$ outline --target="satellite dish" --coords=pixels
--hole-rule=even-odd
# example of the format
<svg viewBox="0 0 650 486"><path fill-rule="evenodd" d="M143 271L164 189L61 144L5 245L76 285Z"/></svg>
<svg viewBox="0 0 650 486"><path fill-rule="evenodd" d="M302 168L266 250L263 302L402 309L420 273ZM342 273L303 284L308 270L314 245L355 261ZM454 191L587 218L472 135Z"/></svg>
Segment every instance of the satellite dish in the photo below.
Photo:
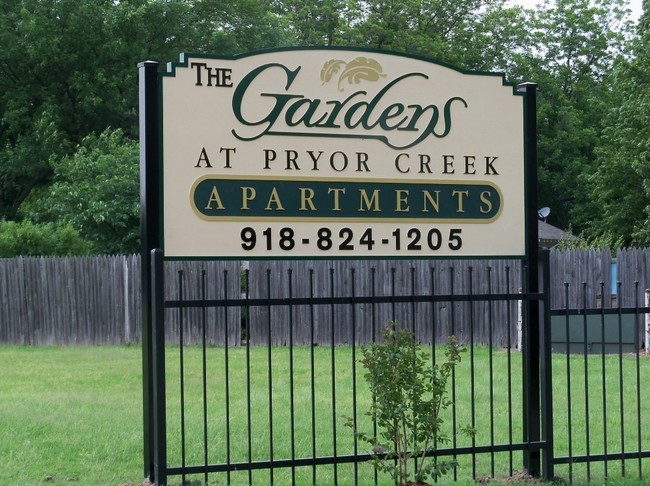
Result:
<svg viewBox="0 0 650 486"><path fill-rule="evenodd" d="M549 215L551 211L549 207L544 207L538 210L538 214L539 218L545 221L546 219Z"/></svg>

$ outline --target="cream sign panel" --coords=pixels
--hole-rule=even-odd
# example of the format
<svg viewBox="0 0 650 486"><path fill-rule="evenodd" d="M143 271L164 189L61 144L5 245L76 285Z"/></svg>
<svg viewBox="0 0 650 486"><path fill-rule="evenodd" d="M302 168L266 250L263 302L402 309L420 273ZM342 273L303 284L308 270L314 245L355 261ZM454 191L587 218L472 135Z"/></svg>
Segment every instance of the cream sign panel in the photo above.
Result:
<svg viewBox="0 0 650 486"><path fill-rule="evenodd" d="M184 56L162 76L163 247L167 257L328 258L521 256L525 255L524 128L523 97L499 75L464 72L426 60L381 52L337 49L302 49L265 52L230 58Z"/></svg>

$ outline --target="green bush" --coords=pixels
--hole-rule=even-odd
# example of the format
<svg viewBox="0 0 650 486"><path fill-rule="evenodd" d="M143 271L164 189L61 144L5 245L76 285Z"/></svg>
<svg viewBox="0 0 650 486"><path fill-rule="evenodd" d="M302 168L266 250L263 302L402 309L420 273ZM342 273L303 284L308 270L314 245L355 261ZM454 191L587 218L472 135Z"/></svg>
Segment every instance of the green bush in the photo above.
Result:
<svg viewBox="0 0 650 486"><path fill-rule="evenodd" d="M92 254L128 254L138 252L140 247L139 154L139 143L130 139L120 130L107 129L99 135L92 134L84 138L74 154L52 162L54 171L52 183L45 190L33 192L21 209L21 214L27 219L41 223L68 224L77 230L83 239L92 243Z"/></svg>
<svg viewBox="0 0 650 486"><path fill-rule="evenodd" d="M10 221L0 221L0 257L6 258L18 256L73 256L88 255L90 251L90 244L82 239L78 232L69 224L58 226L50 223L46 224L34 224L29 221L16 222Z"/></svg>

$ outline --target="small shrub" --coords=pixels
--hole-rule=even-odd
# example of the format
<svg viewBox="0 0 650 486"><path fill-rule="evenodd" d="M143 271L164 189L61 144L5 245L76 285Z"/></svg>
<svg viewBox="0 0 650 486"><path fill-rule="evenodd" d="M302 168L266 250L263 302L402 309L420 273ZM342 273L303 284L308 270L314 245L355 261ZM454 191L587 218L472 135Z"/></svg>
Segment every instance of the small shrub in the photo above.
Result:
<svg viewBox="0 0 650 486"><path fill-rule="evenodd" d="M454 336L450 336L445 354L447 359L443 364L432 366L430 355L421 351L411 332L405 329L399 329L392 321L383 331L381 343L372 343L363 348L361 361L366 369L365 377L373 396L373 402L367 414L377 423L377 436L356 430L357 437L371 446L376 468L389 474L398 485L425 484L428 479L440 477L456 465L453 460L441 461L427 455L437 444L448 442L450 438L441 434L441 412L451 404L446 392L447 384L454 368L460 361L463 350ZM346 425L355 428L353 420L349 418Z"/></svg>
<svg viewBox="0 0 650 486"><path fill-rule="evenodd" d="M69 224L58 225L52 224L35 224L29 221L16 222L8 221L0 221L0 258L9 258L19 256L81 256L90 254L90 244L83 239Z"/></svg>

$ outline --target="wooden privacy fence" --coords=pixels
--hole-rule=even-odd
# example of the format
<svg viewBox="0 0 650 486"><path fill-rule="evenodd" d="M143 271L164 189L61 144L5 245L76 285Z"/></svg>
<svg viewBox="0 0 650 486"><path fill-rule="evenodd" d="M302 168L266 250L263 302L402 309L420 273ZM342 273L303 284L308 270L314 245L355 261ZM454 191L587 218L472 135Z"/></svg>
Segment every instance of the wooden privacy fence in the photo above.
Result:
<svg viewBox="0 0 650 486"><path fill-rule="evenodd" d="M110 344L139 342L141 338L140 329L140 259L136 256L107 256L101 257L51 258L22 258L0 259L0 342L16 344Z"/></svg>
<svg viewBox="0 0 650 486"><path fill-rule="evenodd" d="M274 261L251 264L248 273L248 299L286 299L287 303L297 300L299 304L272 308L257 306L250 308L250 344L265 344L269 322L275 329L274 337L278 344L287 344L289 339L289 326L293 328L293 342L297 344L310 344L313 327L314 341L320 344L351 344L353 338L356 344L362 344L378 338L383 327L391 320L413 330L420 342L446 342L448 336L454 334L462 341L469 341L471 325L474 339L483 343L491 342L501 346L510 344L516 331L517 301L484 301L479 298L471 301L456 301L454 296L517 293L521 279L521 263L509 260L455 261L412 260L406 261L346 261L308 262ZM310 305L313 298L330 298L339 305ZM367 302L345 305L345 299L365 297Z"/></svg>
<svg viewBox="0 0 650 486"><path fill-rule="evenodd" d="M240 307L193 309L186 317L169 310L166 332L168 342L177 342L180 319L184 320L186 342L199 342L202 337L194 315L205 312L208 320L207 341L216 344L224 343L224 321L228 326L229 343L235 345L247 339L253 344L260 344L266 326L273 325L279 345L284 343L291 323L296 343L308 343L311 338L307 330L313 323L315 340L320 343L349 343L351 322L362 314L365 324L357 322L356 343L368 342L392 318L412 327L421 341L444 340L452 330L462 340L471 324L476 341L507 347L516 334L517 302L492 302L475 299L471 303L448 300L426 301L426 296L482 295L515 292L519 289L523 271L520 260L472 260L322 261L186 261L165 263L167 299L239 299ZM103 257L0 259L0 342L15 344L110 344L139 343L141 338L140 285L140 260L138 256L107 256ZM551 250L551 308L610 307L644 305L644 289L650 286L650 249L618 250L616 258L617 276L620 286L615 297L611 296L613 260L608 250ZM355 312L348 306L309 306L309 298L373 296L373 303L359 304ZM270 310L262 306L246 306L247 299L287 299L287 306L276 307L270 320ZM176 295L179 281L184 281L184 295ZM568 303L565 282L570 283ZM290 299L298 299L296 304L289 305ZM437 336L430 334L435 326Z"/></svg>

